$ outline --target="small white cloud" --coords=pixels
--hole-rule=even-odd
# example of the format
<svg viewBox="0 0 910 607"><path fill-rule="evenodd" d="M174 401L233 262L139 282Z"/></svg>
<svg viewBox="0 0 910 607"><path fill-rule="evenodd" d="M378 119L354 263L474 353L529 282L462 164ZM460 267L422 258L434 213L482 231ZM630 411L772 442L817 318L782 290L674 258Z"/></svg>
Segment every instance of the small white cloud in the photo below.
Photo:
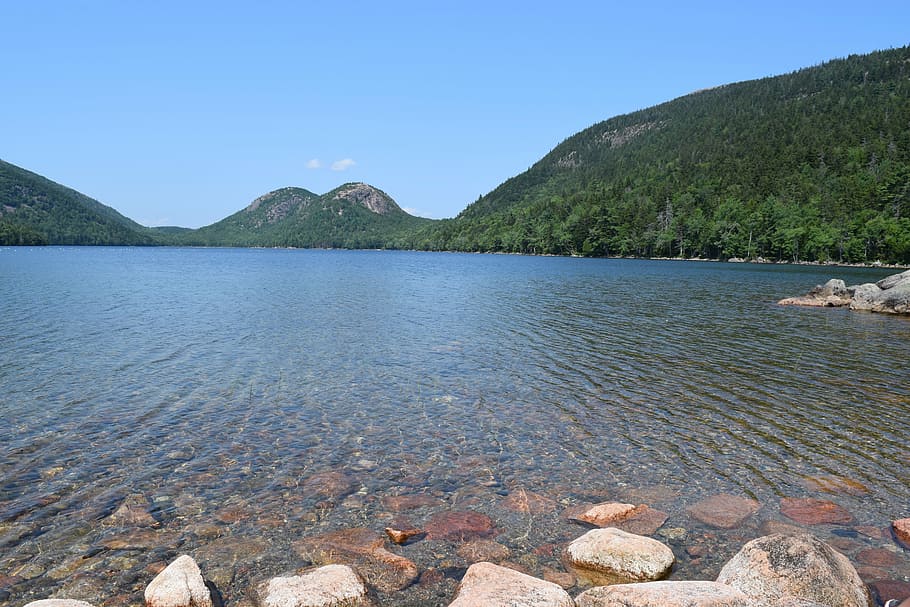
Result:
<svg viewBox="0 0 910 607"><path fill-rule="evenodd" d="M357 164L354 160L349 158L344 159L333 162L330 168L334 171L344 171Z"/></svg>
<svg viewBox="0 0 910 607"><path fill-rule="evenodd" d="M306 164L306 169L319 169L323 167L323 163L317 158L309 160Z"/></svg>

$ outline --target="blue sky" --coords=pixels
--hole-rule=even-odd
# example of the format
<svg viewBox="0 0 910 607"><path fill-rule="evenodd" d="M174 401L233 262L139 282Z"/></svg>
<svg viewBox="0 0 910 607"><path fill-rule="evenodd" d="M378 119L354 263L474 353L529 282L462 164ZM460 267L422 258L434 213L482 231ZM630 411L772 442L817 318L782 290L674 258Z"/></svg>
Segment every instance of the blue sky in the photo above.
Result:
<svg viewBox="0 0 910 607"><path fill-rule="evenodd" d="M449 218L506 179L523 171L568 136L601 120L666 101L701 88L784 73L843 56L910 44L910 1L671 2L397 2L238 2L26 1L0 0L0 157L89 195L146 225L204 226L235 212L266 191L296 185L322 194L347 181L366 181L384 190L412 213Z"/></svg>

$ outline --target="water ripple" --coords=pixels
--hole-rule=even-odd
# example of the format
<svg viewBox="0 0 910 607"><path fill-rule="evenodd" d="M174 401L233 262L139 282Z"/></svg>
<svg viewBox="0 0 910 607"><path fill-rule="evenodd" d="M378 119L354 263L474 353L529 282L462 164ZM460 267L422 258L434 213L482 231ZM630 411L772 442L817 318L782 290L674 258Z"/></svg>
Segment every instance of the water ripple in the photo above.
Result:
<svg viewBox="0 0 910 607"><path fill-rule="evenodd" d="M729 490L770 503L782 496L814 495L804 479L824 475L849 478L869 488L870 496L837 496L864 523L877 525L907 511L906 450L900 431L910 416L910 321L837 310L778 308L772 302L830 278L831 269L658 262L365 252L90 249L0 249L0 278L7 311L0 319L0 412L10 434L0 450L0 542L10 562L20 563L98 540L98 524L129 494L147 495L170 528L210 520L225 503L258 503L261 516L288 517L288 509L311 508L330 525L354 524L345 511L288 491L316 473L344 469L369 496L432 492L454 503L466 496L489 505L516 486L543 492L565 502L607 496L634 500L634 490L662 487L676 498L661 505L675 514L706 494ZM884 271L847 269L835 272L853 283L878 279ZM54 582L37 578L34 591Z"/></svg>

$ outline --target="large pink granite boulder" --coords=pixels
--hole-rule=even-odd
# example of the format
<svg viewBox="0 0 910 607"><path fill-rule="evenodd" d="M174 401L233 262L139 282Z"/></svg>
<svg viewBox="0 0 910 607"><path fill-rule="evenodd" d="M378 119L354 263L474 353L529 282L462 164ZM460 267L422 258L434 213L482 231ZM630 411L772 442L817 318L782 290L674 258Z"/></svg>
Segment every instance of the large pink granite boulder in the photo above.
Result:
<svg viewBox="0 0 910 607"><path fill-rule="evenodd" d="M824 542L810 534L789 535L776 534L759 538L747 543L722 569L716 581L735 587L753 599L754 605L772 607L784 600L796 599L818 603L832 607L872 607L873 603L867 588L848 559Z"/></svg>
<svg viewBox="0 0 910 607"><path fill-rule="evenodd" d="M508 568L485 562L481 562L470 566L461 582L455 599L448 607L575 607L575 603L565 590L556 584L527 575Z"/></svg>

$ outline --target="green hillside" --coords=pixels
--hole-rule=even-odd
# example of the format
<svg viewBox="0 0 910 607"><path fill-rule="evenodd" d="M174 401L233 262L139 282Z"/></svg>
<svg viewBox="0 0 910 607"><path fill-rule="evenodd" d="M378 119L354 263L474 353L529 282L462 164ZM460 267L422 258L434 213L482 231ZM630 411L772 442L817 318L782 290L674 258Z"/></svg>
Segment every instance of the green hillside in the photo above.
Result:
<svg viewBox="0 0 910 607"><path fill-rule="evenodd" d="M834 61L781 76L728 85L687 95L664 104L601 122L565 140L526 172L510 179L465 209L458 217L423 230L411 242L416 248L557 254L764 258L790 260L910 262L910 47Z"/></svg>
<svg viewBox="0 0 910 607"><path fill-rule="evenodd" d="M360 183L348 183L321 196L301 188L288 187L273 191L258 198L244 209L214 224L189 232L171 235L175 243L198 246L246 246L319 248L383 248L404 246L414 231L431 221L408 215L385 193L371 186Z"/></svg>
<svg viewBox="0 0 910 607"><path fill-rule="evenodd" d="M76 191L9 163L0 160L0 245L39 244L82 245L149 245L157 242L146 228L121 215L113 209Z"/></svg>

